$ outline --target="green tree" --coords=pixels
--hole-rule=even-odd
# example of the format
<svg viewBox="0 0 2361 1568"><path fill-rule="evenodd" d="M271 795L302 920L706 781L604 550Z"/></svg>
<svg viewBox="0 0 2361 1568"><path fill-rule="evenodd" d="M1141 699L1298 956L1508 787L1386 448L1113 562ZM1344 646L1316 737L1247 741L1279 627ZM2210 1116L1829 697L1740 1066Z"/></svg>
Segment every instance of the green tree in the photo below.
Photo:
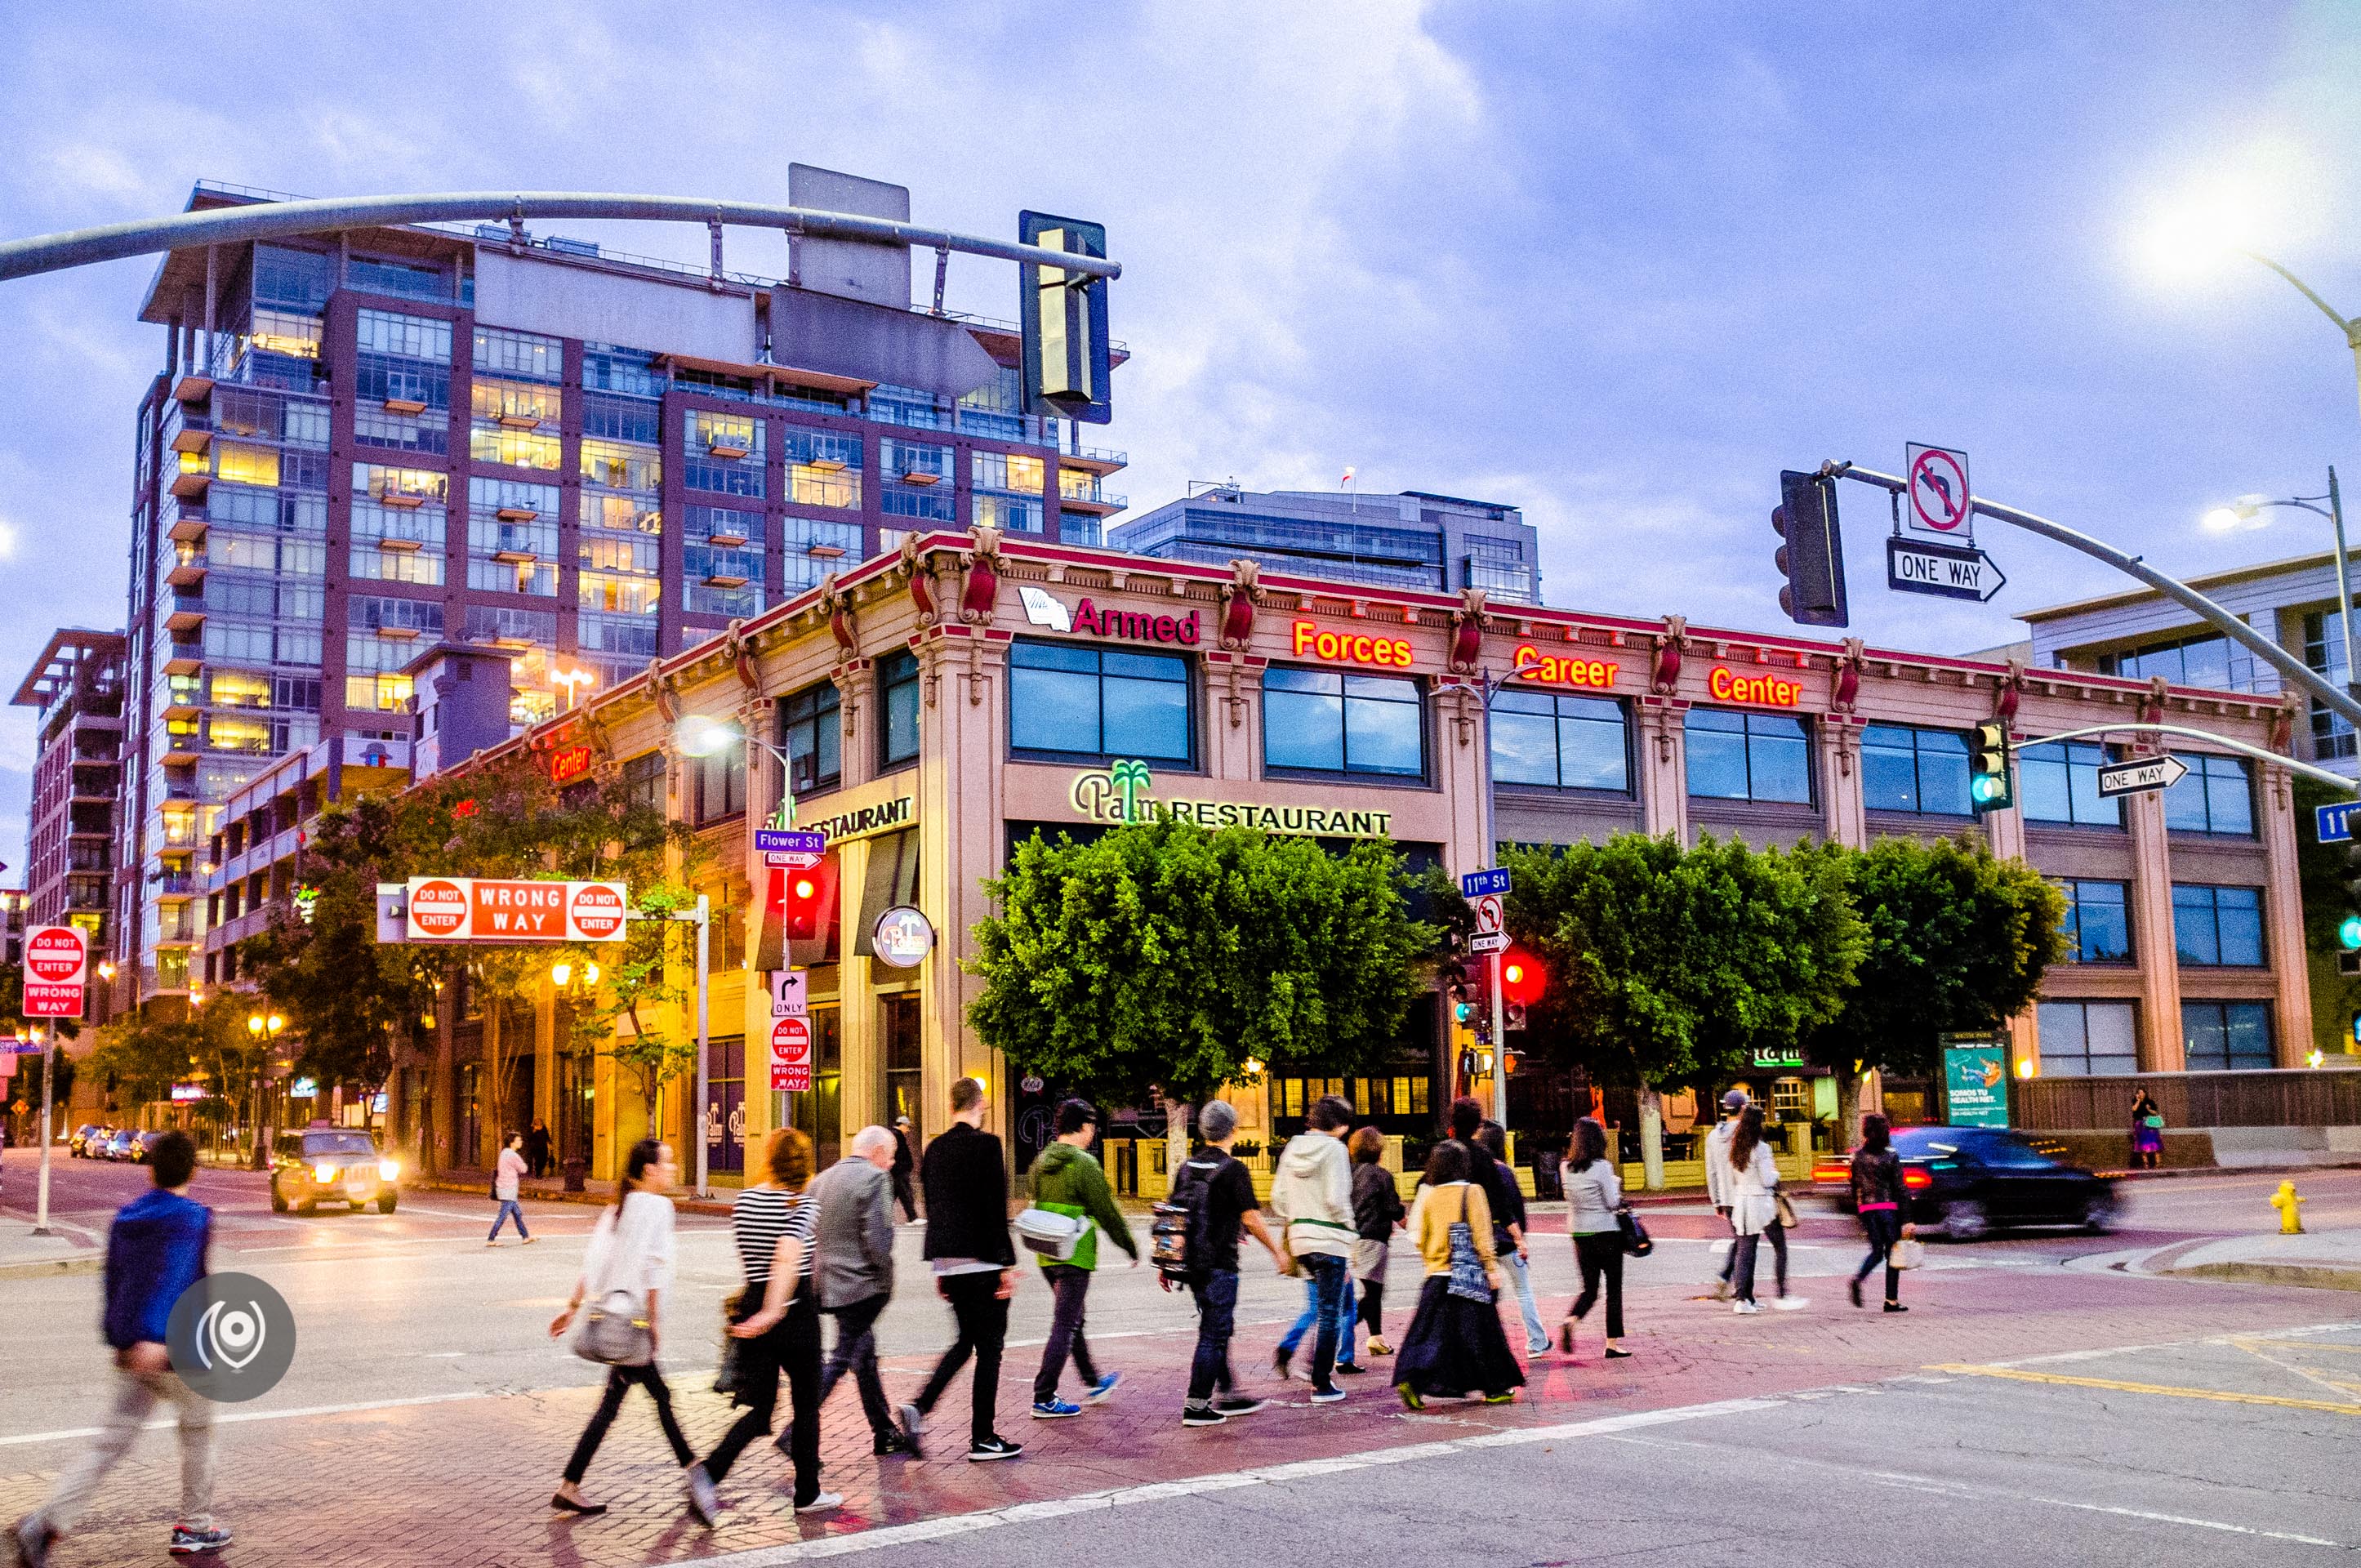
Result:
<svg viewBox="0 0 2361 1568"><path fill-rule="evenodd" d="M1914 1076L1936 1069L1940 1033L1994 1030L2034 1001L2047 968L2062 957L2063 895L2028 864L1995 857L1981 840L1963 835L1930 843L1910 839L1883 839L1863 852L1829 847L1817 851L1841 879L1867 930L1868 943L1839 1013L1804 1038L1808 1058L1833 1070L1838 1085L1837 1147L1849 1146L1861 1076L1873 1068Z"/></svg>
<svg viewBox="0 0 2361 1568"><path fill-rule="evenodd" d="M1186 1107L1247 1079L1245 1062L1285 1063L1321 1074L1354 1074L1389 1054L1410 1002L1422 983L1415 969L1434 934L1408 916L1396 853L1371 842L1333 855L1309 840L1166 819L1124 826L1087 843L1035 837L1017 846L1005 874L989 885L999 911L976 927L977 953L966 965L985 982L968 1015L983 1042L1002 1053L1011 1071L1038 1073L1087 1095L1124 1099L1153 1087L1173 1104L1175 1142L1185 1136Z"/></svg>
<svg viewBox="0 0 2361 1568"><path fill-rule="evenodd" d="M119 1103L126 1107L168 1097L172 1084L186 1078L192 1069L198 1026L153 1011L127 1014L99 1026L97 1043L86 1061L87 1069L104 1078Z"/></svg>

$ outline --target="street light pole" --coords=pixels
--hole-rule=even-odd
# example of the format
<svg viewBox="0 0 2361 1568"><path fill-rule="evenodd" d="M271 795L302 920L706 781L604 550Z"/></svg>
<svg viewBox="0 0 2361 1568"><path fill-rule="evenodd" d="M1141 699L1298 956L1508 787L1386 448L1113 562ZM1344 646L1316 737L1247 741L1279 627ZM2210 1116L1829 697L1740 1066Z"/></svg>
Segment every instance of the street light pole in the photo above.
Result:
<svg viewBox="0 0 2361 1568"><path fill-rule="evenodd" d="M2361 672L2356 669L2352 615L2354 604L2349 579L2347 544L2342 519L2340 488L2334 464L2328 467L2330 511L2335 543L2335 560L2345 674L2348 691L2361 682ZM2356 374L2361 376L2361 367L2356 367Z"/></svg>
<svg viewBox="0 0 2361 1568"><path fill-rule="evenodd" d="M49 1218L51 1168L52 1109L54 1098L54 1081L56 1026L54 1021L47 1021L44 1029L43 1067L43 1092L39 1123L40 1147L38 1181L37 1218L33 1234L50 1235Z"/></svg>
<svg viewBox="0 0 2361 1568"><path fill-rule="evenodd" d="M696 1193L700 1199L708 1197L708 1158L709 1080L708 1058L708 1031L709 895L698 894L693 917L697 927L697 950L696 971L697 1049L695 1077L697 1105L695 1123L696 1152Z"/></svg>

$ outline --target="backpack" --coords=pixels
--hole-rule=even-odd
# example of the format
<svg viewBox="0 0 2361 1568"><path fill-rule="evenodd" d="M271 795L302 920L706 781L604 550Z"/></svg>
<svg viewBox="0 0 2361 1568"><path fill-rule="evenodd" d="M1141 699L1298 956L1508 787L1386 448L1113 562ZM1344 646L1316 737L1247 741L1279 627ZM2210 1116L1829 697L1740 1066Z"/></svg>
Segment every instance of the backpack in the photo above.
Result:
<svg viewBox="0 0 2361 1568"><path fill-rule="evenodd" d="M1016 1236L1027 1248L1042 1256L1046 1262L1060 1262L1071 1259L1091 1222L1063 1213L1037 1203L1021 1212L1012 1224Z"/></svg>
<svg viewBox="0 0 2361 1568"><path fill-rule="evenodd" d="M1202 1283L1211 1273L1210 1196L1212 1180L1221 1172L1229 1157L1218 1156L1211 1159L1191 1159L1183 1164L1175 1178L1168 1199L1154 1205L1150 1234L1152 1260L1161 1276L1178 1284Z"/></svg>

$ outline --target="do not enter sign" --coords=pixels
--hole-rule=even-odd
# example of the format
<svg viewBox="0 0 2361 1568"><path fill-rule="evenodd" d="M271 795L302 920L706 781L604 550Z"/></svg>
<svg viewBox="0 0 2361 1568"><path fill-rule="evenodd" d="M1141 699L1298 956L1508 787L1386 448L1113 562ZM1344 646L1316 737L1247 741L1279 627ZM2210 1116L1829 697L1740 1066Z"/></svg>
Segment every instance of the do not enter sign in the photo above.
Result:
<svg viewBox="0 0 2361 1568"><path fill-rule="evenodd" d="M770 1052L770 1088L774 1091L805 1092L812 1089L811 1037L807 1018L788 1017L776 1020L772 1030Z"/></svg>
<svg viewBox="0 0 2361 1568"><path fill-rule="evenodd" d="M83 994L87 968L87 938L81 929L71 927L38 927L27 932L24 954L23 1010L27 1016L80 1018L83 1013Z"/></svg>

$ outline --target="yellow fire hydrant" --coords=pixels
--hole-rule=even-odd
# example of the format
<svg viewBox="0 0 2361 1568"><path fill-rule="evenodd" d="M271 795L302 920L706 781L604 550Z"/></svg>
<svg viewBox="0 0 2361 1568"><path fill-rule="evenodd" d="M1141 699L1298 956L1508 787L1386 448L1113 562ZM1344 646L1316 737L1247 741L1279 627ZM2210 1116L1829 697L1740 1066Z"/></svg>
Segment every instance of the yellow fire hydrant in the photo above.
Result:
<svg viewBox="0 0 2361 1568"><path fill-rule="evenodd" d="M2301 1207L2307 1201L2298 1195L2294 1183L2290 1179L2281 1182L2269 1202L2272 1206L2280 1211L2280 1234L2302 1234L2304 1230L2300 1212Z"/></svg>

